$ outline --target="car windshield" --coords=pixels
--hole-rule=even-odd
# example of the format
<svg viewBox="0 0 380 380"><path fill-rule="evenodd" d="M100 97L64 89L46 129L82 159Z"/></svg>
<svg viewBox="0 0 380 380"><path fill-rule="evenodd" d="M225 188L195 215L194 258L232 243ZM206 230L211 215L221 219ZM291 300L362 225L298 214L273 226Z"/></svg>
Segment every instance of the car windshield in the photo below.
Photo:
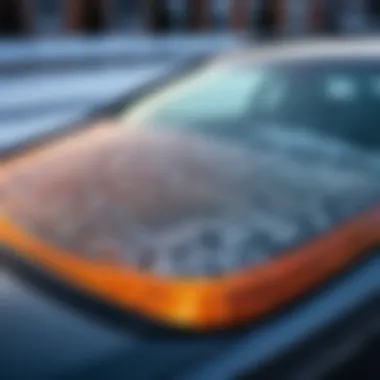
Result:
<svg viewBox="0 0 380 380"><path fill-rule="evenodd" d="M270 63L263 65L242 64L211 66L190 75L138 102L124 111L123 118L134 123L162 128L182 129L235 138L246 141L254 136L254 131L260 126L281 126L295 129L300 128L325 134L331 137L337 137L356 145L380 147L380 69L376 63L370 61L322 62L305 62Z"/></svg>

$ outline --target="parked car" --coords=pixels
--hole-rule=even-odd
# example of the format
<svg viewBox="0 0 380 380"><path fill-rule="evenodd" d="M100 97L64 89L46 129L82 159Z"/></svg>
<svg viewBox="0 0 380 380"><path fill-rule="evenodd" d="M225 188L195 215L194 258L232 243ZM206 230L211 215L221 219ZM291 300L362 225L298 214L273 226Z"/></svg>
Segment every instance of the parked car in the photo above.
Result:
<svg viewBox="0 0 380 380"><path fill-rule="evenodd" d="M368 40L278 44L221 56L145 92L108 110L106 121L41 144L7 159L2 171L0 230L2 261L0 335L7 346L0 354L0 378L105 379L243 379L247 378L300 379L321 378L346 379L354 375L377 379L380 371L376 358L379 346L380 230L380 42Z"/></svg>

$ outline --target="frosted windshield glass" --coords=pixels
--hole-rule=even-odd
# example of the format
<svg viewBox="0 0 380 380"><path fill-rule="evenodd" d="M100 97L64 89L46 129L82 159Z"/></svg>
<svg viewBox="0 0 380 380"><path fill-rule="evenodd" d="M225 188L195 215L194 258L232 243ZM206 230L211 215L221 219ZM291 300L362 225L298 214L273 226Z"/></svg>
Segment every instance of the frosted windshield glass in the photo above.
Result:
<svg viewBox="0 0 380 380"><path fill-rule="evenodd" d="M221 118L225 117L232 118L242 115L250 104L253 95L264 79L264 73L260 70L232 68L224 68L220 69L207 70L185 79L166 90L154 95L144 102L131 109L125 113L124 118L129 121L140 122L150 121L152 118L155 122L176 121L195 119L212 119L216 117Z"/></svg>

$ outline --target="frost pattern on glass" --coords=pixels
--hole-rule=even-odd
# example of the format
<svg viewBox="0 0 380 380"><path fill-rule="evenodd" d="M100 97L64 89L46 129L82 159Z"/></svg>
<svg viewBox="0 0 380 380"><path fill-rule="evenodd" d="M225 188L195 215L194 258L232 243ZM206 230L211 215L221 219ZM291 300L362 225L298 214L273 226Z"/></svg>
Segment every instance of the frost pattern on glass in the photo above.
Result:
<svg viewBox="0 0 380 380"><path fill-rule="evenodd" d="M45 239L73 252L95 260L111 259L162 275L212 276L263 263L275 256L331 229L380 200L380 155L362 151L338 141L272 126L271 128L258 128L252 135L252 142L248 148L228 142L194 135L147 132L126 128L115 128L95 130L75 139L59 144L16 164L7 172L2 192L1 207L14 219Z"/></svg>

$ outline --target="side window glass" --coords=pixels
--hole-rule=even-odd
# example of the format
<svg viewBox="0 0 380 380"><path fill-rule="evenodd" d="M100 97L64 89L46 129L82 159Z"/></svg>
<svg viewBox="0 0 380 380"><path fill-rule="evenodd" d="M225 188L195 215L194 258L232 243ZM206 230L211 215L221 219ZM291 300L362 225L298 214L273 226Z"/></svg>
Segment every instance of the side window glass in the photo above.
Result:
<svg viewBox="0 0 380 380"><path fill-rule="evenodd" d="M283 105L286 97L286 85L285 81L281 80L283 78L274 77L270 76L272 77L268 78L263 88L263 96L262 100L264 108L269 111L273 111L277 109Z"/></svg>
<svg viewBox="0 0 380 380"><path fill-rule="evenodd" d="M256 120L262 120L264 121L273 120L274 116L280 114L282 109L287 106L286 105L288 95L287 92L287 83L284 79L273 73L267 73L257 90L252 93L250 108L250 115Z"/></svg>
<svg viewBox="0 0 380 380"><path fill-rule="evenodd" d="M359 94L359 85L357 80L349 76L339 75L334 75L326 78L324 85L324 89L325 95L329 101L343 103L352 102L356 100Z"/></svg>
<svg viewBox="0 0 380 380"><path fill-rule="evenodd" d="M380 76L374 76L370 78L369 85L371 95L377 99L380 100Z"/></svg>

